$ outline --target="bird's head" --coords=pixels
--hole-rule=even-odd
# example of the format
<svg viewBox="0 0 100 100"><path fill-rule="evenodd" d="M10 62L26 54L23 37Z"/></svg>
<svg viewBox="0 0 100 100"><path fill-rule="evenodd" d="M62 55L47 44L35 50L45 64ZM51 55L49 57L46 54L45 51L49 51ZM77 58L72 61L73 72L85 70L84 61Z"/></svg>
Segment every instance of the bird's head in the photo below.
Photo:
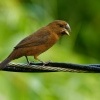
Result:
<svg viewBox="0 0 100 100"><path fill-rule="evenodd" d="M62 35L66 35L64 34L69 35L70 35L69 32L71 32L71 29L69 25L66 21L58 20L56 20L52 22L47 26L51 27L51 28L57 35L61 36Z"/></svg>

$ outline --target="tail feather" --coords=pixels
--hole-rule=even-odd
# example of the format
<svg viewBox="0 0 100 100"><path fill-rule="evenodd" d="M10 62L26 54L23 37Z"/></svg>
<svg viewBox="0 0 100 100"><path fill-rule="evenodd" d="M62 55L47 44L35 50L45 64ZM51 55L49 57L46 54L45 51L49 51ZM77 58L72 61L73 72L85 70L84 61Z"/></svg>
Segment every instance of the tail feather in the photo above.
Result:
<svg viewBox="0 0 100 100"><path fill-rule="evenodd" d="M0 64L0 69L1 69L5 68L8 63L12 60L16 59L24 55L24 52L20 52L22 51L19 49L14 49L12 53L2 62Z"/></svg>
<svg viewBox="0 0 100 100"><path fill-rule="evenodd" d="M0 64L0 69L4 69L6 66L11 60L8 58L7 58L2 62Z"/></svg>

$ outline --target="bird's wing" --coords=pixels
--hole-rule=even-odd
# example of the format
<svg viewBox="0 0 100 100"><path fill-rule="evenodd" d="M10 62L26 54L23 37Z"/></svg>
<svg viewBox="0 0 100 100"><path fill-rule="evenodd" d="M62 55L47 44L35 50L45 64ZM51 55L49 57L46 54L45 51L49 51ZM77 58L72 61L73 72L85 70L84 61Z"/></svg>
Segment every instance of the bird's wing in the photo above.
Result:
<svg viewBox="0 0 100 100"><path fill-rule="evenodd" d="M14 47L15 49L22 48L30 47L35 46L41 45L47 42L50 36L50 32L46 30L41 30L43 29L40 30L29 36L24 39L20 42L19 41L19 45L18 43L16 47Z"/></svg>

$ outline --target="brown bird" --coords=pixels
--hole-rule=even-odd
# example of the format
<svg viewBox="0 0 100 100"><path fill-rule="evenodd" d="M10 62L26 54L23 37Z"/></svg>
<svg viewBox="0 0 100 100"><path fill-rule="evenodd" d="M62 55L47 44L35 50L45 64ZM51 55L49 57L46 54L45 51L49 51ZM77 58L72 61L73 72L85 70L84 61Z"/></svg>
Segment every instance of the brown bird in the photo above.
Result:
<svg viewBox="0 0 100 100"><path fill-rule="evenodd" d="M65 21L60 20L56 20L52 22L47 25L48 26L43 27L37 31L25 38L17 44L14 48L14 49L10 55L2 62L1 61L0 68L1 69L5 68L8 63L13 60L19 58L23 56L25 56L27 60L27 62L29 62L27 56L34 56L34 60L35 59L39 61L42 61L37 58L41 53L42 53L47 50L54 45L61 36L66 34L69 35L70 29L71 31L69 24Z"/></svg>

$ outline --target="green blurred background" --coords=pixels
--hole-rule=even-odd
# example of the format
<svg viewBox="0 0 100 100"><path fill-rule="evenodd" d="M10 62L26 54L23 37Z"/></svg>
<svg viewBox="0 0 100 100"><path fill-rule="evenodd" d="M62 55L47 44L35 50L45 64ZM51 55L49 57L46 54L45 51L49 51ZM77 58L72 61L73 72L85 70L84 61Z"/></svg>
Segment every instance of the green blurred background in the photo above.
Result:
<svg viewBox="0 0 100 100"><path fill-rule="evenodd" d="M41 27L46 25L50 22L54 20L59 19L67 21L70 25L72 30L70 37L65 36L60 39L55 45L46 52L39 56L40 59L44 61L48 61L49 60L57 62L68 62L81 64L100 63L100 55L99 57L100 49L100 0L82 0L84 1L76 0L0 0L0 61L4 60L10 53L13 49L14 46L22 39L27 36ZM59 73L18 73L4 72L0 72L0 100L100 100L100 76L99 74L69 73L63 73L65 72ZM18 63L26 63L26 61L24 57L21 58L13 61L13 62ZM33 60L33 57L30 57L30 60Z"/></svg>

